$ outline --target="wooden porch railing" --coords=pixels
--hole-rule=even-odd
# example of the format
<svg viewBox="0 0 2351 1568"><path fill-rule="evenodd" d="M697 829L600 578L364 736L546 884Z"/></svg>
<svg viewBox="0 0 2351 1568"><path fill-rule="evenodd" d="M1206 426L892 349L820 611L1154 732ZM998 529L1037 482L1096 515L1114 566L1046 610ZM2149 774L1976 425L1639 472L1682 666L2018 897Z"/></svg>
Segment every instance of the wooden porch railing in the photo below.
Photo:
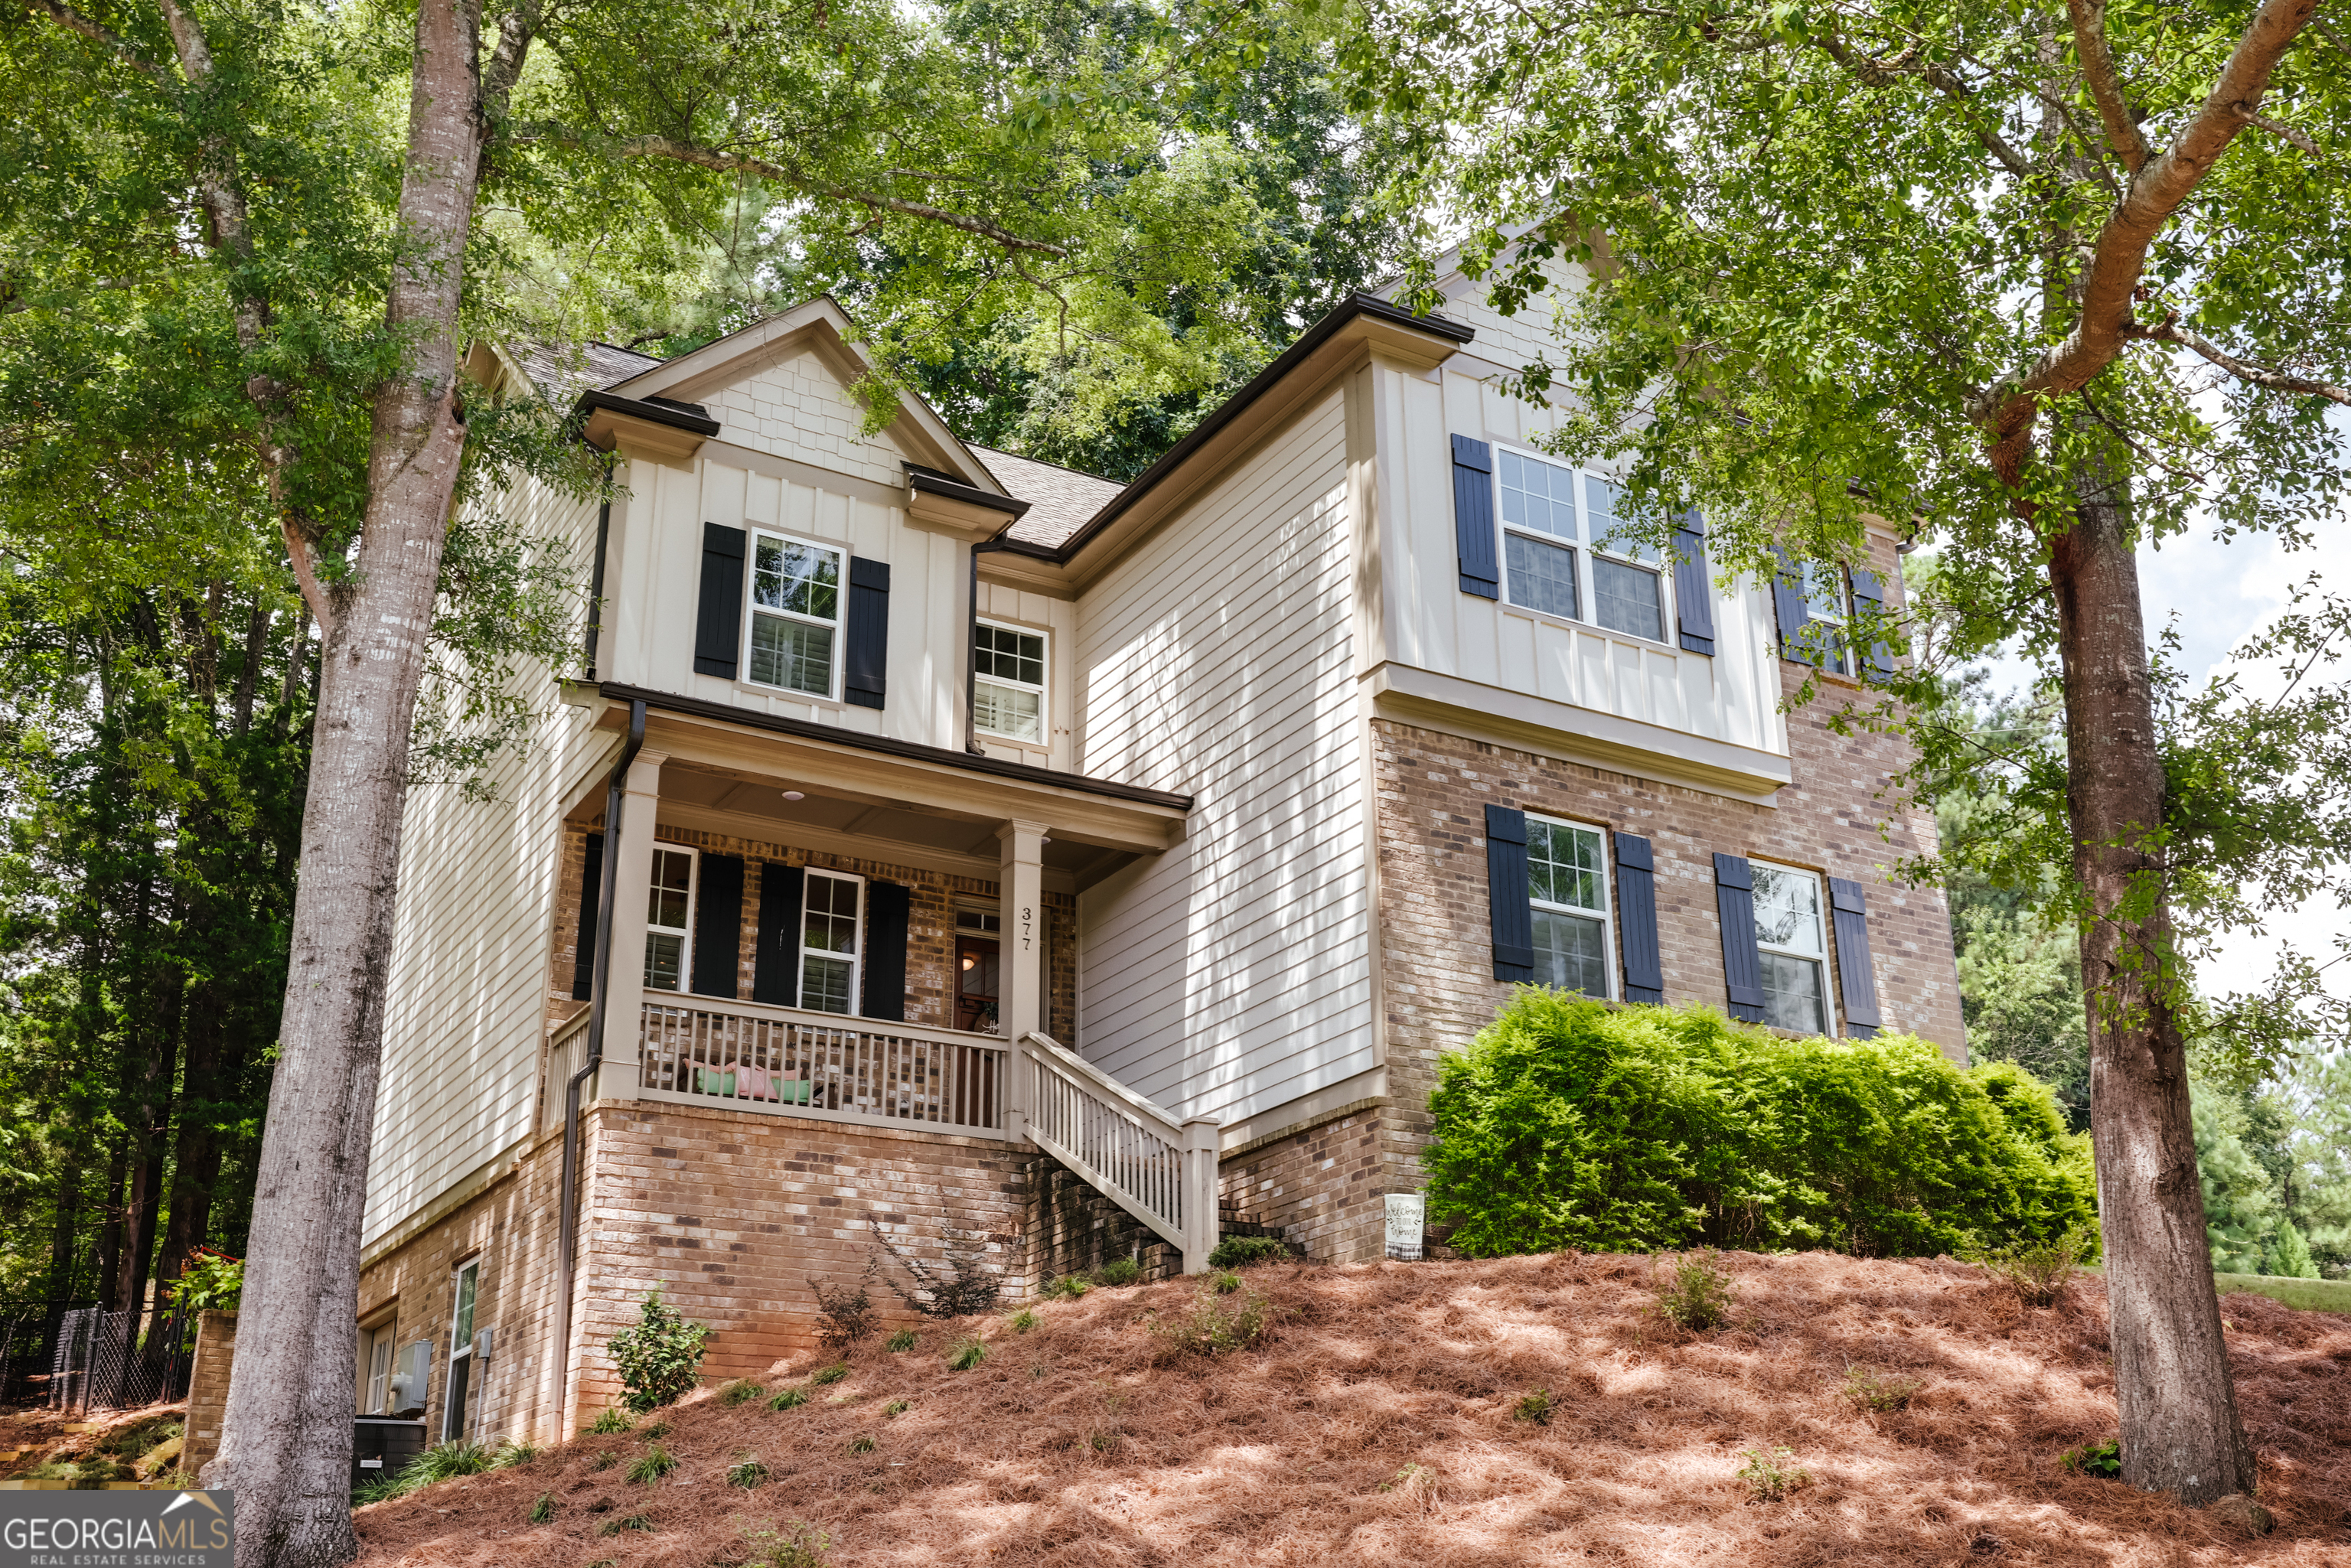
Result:
<svg viewBox="0 0 2351 1568"><path fill-rule="evenodd" d="M1181 1249L1186 1272L1199 1272L1217 1241L1217 1124L1207 1118L1181 1121L1041 1033L1029 1032L1019 1042L1029 1082L1026 1130L1031 1142L1069 1166L1142 1223Z"/></svg>
<svg viewBox="0 0 2351 1568"><path fill-rule="evenodd" d="M675 1002L646 1000L643 1009L639 1050L640 1090L660 1095L711 1099L738 1109L789 1114L918 1123L958 1133L1004 1137L1007 1046L1001 1040L952 1030L698 998L682 998Z"/></svg>

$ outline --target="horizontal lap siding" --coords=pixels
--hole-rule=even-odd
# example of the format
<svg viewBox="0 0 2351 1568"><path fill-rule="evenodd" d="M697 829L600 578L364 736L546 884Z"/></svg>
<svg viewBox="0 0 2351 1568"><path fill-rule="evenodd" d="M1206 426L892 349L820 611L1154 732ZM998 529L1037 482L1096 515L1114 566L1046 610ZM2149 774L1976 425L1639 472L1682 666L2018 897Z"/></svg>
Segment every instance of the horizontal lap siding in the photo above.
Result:
<svg viewBox="0 0 2351 1568"><path fill-rule="evenodd" d="M1350 573L1342 401L1334 391L1090 587L1079 606L1077 666L1083 677L1081 743L1085 771L1196 795L1184 843L1093 888L1081 899L1082 1041L1088 1059L1171 1109L1233 1121L1364 1071L1374 1063L1366 863L1362 836L1361 755L1352 678Z"/></svg>
<svg viewBox="0 0 2351 1568"><path fill-rule="evenodd" d="M488 774L496 797L486 803L466 799L458 780L416 781L410 786L403 821L399 892L385 990L383 1048L362 1239L366 1245L531 1133L548 1004L549 950L559 873L559 815L565 785L590 773L611 741L587 731L584 712L551 702L545 670L525 668L515 688L541 708L532 733L498 755ZM597 510L532 486L513 506L525 528L559 538L583 560L592 549Z"/></svg>

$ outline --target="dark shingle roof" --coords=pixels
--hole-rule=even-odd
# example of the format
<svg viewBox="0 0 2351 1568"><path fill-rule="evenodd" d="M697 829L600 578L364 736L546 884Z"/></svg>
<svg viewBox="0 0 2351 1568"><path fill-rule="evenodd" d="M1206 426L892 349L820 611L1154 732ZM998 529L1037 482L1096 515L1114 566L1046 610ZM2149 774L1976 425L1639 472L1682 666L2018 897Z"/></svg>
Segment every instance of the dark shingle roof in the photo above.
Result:
<svg viewBox="0 0 2351 1568"><path fill-rule="evenodd" d="M1062 544L1122 490L1113 481L975 444L971 450L1011 496L1031 503L1029 511L1009 527L1008 538L1053 549Z"/></svg>
<svg viewBox="0 0 2351 1568"><path fill-rule="evenodd" d="M600 341L576 345L530 345L520 349L517 356L524 370L538 389L553 402L567 402L587 390L606 390L663 363L660 359Z"/></svg>

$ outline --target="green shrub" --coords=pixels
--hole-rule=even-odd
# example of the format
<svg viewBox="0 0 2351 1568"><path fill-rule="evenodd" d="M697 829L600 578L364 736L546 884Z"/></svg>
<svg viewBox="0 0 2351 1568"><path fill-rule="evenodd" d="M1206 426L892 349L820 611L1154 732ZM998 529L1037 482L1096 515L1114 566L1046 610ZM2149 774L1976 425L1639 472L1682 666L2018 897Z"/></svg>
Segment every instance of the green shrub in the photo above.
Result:
<svg viewBox="0 0 2351 1568"><path fill-rule="evenodd" d="M664 1301L658 1285L644 1301L640 1323L615 1335L607 1347L621 1375L627 1407L640 1415L672 1403L695 1388L710 1329L705 1325L689 1322Z"/></svg>
<svg viewBox="0 0 2351 1568"><path fill-rule="evenodd" d="M797 1519L789 1525L787 1532L762 1531L747 1536L750 1551L745 1568L821 1568L823 1558L832 1544L827 1534Z"/></svg>
<svg viewBox="0 0 2351 1568"><path fill-rule="evenodd" d="M918 1334L911 1329L901 1329L891 1335L885 1343L885 1350L892 1353L903 1353L914 1349L918 1342Z"/></svg>
<svg viewBox="0 0 2351 1568"><path fill-rule="evenodd" d="M1271 1325L1272 1311L1267 1297L1255 1291L1245 1291L1229 1301L1209 1283L1197 1290L1189 1307L1152 1318L1147 1328L1158 1343L1158 1358L1164 1361L1188 1354L1211 1356L1249 1347L1259 1342Z"/></svg>
<svg viewBox="0 0 2351 1568"><path fill-rule="evenodd" d="M1089 1281L1080 1275L1071 1275L1047 1281L1040 1292L1045 1299L1067 1299L1074 1301L1082 1297L1092 1286Z"/></svg>
<svg viewBox="0 0 2351 1568"><path fill-rule="evenodd" d="M1096 1279L1100 1284L1109 1287L1123 1287L1132 1285L1139 1280L1142 1272L1140 1264L1132 1257L1114 1259L1096 1271Z"/></svg>
<svg viewBox="0 0 2351 1568"><path fill-rule="evenodd" d="M1746 1449L1741 1452L1747 1462L1736 1474L1748 1483L1752 1500L1759 1502L1780 1500L1811 1482L1809 1472L1795 1464L1793 1451L1782 1446L1768 1450Z"/></svg>
<svg viewBox="0 0 2351 1568"><path fill-rule="evenodd" d="M1519 1399L1513 1409L1513 1419L1538 1425L1548 1425L1554 1408L1554 1402L1547 1388L1539 1388Z"/></svg>
<svg viewBox="0 0 2351 1568"><path fill-rule="evenodd" d="M1685 1330L1698 1332L1719 1326L1729 1321L1731 1295L1730 1281L1714 1263L1710 1250L1677 1260L1672 1281L1660 1290L1656 1307L1661 1315Z"/></svg>
<svg viewBox="0 0 2351 1568"><path fill-rule="evenodd" d="M2118 1442L2109 1441L2099 1444L2086 1444L2060 1456L2061 1466L2068 1471L2088 1476L2119 1479L2122 1473Z"/></svg>
<svg viewBox="0 0 2351 1568"><path fill-rule="evenodd" d="M553 1493L542 1492L527 1514L527 1522L535 1525L549 1523L555 1519L558 1504Z"/></svg>
<svg viewBox="0 0 2351 1568"><path fill-rule="evenodd" d="M588 1430L593 1435L611 1435L628 1431L633 1424L633 1417L621 1408L609 1406L601 1410Z"/></svg>
<svg viewBox="0 0 2351 1568"><path fill-rule="evenodd" d="M1962 1260L1983 1268L1995 1281L2008 1285L2025 1304L2041 1307L2053 1305L2064 1293L2081 1260L2096 1253L2097 1238L2095 1230L2085 1225L2053 1239L2015 1239L2006 1246L1969 1248L1959 1253Z"/></svg>
<svg viewBox="0 0 2351 1568"><path fill-rule="evenodd" d="M1210 1268L1225 1270L1236 1269L1265 1262L1294 1260L1294 1256L1284 1242L1272 1237L1240 1236L1225 1239L1210 1253L1207 1260Z"/></svg>
<svg viewBox="0 0 2351 1568"><path fill-rule="evenodd" d="M2051 1091L2010 1062L1961 1071L1916 1037L1889 1035L1868 1040L1786 1040L1701 1006L1613 1008L1557 991L1524 987L1466 1049L1445 1056L1431 1102L1437 1142L1426 1154L1431 1220L1453 1226L1449 1245L1474 1257L1569 1249L1646 1250L1702 1243L1770 1250L1827 1248L1865 1255L1954 1255L1985 1236L2058 1237L2093 1219L2095 1189L2085 1137L2068 1134Z"/></svg>
<svg viewBox="0 0 2351 1568"><path fill-rule="evenodd" d="M807 1403L809 1396L805 1390L794 1386L780 1391L768 1401L769 1409L778 1412L797 1407Z"/></svg>
<svg viewBox="0 0 2351 1568"><path fill-rule="evenodd" d="M395 1473L360 1487L353 1495L356 1502L368 1503L406 1496L434 1483L462 1476L480 1474L497 1467L499 1449L475 1443L451 1441L424 1449Z"/></svg>
<svg viewBox="0 0 2351 1568"><path fill-rule="evenodd" d="M1922 1385L1920 1380L1885 1372L1867 1365L1848 1364L1842 1396L1858 1410L1892 1411L1907 1407Z"/></svg>

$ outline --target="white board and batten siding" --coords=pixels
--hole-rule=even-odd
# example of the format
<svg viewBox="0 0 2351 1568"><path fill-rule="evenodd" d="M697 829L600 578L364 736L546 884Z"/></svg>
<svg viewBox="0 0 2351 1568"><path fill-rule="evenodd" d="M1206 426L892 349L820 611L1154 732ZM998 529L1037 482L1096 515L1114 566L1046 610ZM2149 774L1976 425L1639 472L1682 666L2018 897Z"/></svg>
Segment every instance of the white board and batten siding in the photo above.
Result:
<svg viewBox="0 0 2351 1568"><path fill-rule="evenodd" d="M486 775L492 799L469 800L457 779L412 782L403 814L399 894L384 982L386 1012L362 1239L367 1247L532 1133L545 1027L563 792L567 781L587 775L615 743L610 736L590 733L584 712L563 705L543 670L529 670L519 683L538 711L528 737L500 753ZM531 531L561 537L578 556L583 581L598 510L530 485L522 502Z"/></svg>
<svg viewBox="0 0 2351 1568"><path fill-rule="evenodd" d="M1382 454L1383 482L1398 490L1402 503L1384 507L1383 558L1393 564L1383 575L1382 648L1365 650L1367 664L1382 658L1434 674L1773 756L1788 756L1769 600L1759 585L1743 579L1715 591L1716 653L1685 653L1674 631L1672 584L1667 583L1665 641L1653 642L1533 612L1509 602L1459 591L1451 435L1535 452L1559 422L1554 411L1504 394L1488 361L1513 368L1540 353L1547 340L1548 308L1538 302L1519 317L1505 319L1485 303L1484 287L1452 279L1444 313L1477 329L1468 354L1431 378L1383 370L1401 416L1382 425L1382 442L1401 437L1399 452ZM1582 286L1582 268L1554 267L1565 290Z"/></svg>
<svg viewBox="0 0 2351 1568"><path fill-rule="evenodd" d="M1071 649L1078 614L1072 601L987 579L987 555L982 554L977 613L981 619L1029 632L1041 632L1046 637L1047 672L1045 700L1045 745L1036 747L985 733L976 737L988 756L1051 768L1060 771L1075 771L1073 737L1076 707Z"/></svg>
<svg viewBox="0 0 2351 1568"><path fill-rule="evenodd" d="M675 395L702 402L723 427L695 458L661 462L637 456L626 465L627 496L614 507L607 560L615 630L601 673L609 680L726 704L743 709L934 746L962 746L967 546L947 534L909 525L903 504L905 454L888 433L859 434L860 413L844 385L811 350L732 371L726 385L683 388ZM879 710L694 671L705 522L749 530L767 528L889 565L891 571L885 706ZM746 538L745 581L749 583L757 546ZM836 636L837 692L845 638ZM730 447L751 454L729 462Z"/></svg>
<svg viewBox="0 0 2351 1568"><path fill-rule="evenodd" d="M1080 896L1081 1048L1089 1061L1173 1112L1234 1123L1364 1071L1375 1064L1364 766L1354 692L1345 440L1342 392L1334 388L1090 584L1077 605L1080 766L1085 772L1195 796L1183 843L1125 869Z"/></svg>

